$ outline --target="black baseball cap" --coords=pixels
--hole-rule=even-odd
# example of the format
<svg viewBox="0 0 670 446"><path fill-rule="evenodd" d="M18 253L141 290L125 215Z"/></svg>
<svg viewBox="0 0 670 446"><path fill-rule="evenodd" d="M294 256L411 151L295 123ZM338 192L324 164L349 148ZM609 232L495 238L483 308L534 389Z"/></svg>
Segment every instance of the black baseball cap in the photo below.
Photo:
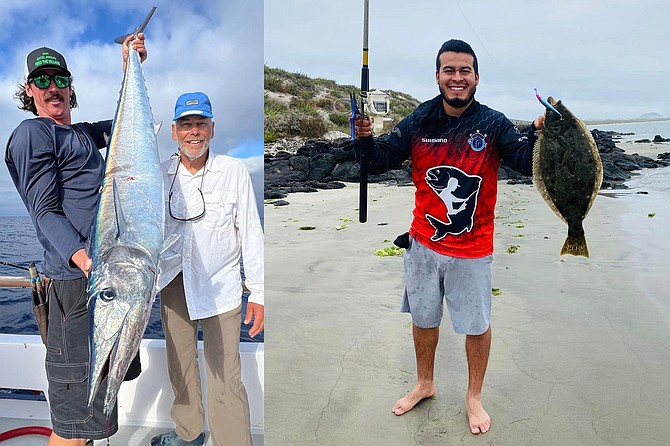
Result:
<svg viewBox="0 0 670 446"><path fill-rule="evenodd" d="M26 78L30 79L35 72L43 68L55 69L60 71L67 76L71 76L71 74L67 68L67 65L64 57L58 52L52 49L45 47L44 47L33 50L27 57L27 74Z"/></svg>

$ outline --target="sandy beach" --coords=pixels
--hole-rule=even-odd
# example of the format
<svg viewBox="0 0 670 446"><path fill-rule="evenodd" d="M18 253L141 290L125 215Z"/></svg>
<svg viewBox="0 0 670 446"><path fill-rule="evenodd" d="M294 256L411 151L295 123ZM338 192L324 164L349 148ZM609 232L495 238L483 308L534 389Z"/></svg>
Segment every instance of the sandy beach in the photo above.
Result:
<svg viewBox="0 0 670 446"><path fill-rule="evenodd" d="M288 195L289 206L265 205L267 317L265 393L265 445L585 445L667 445L670 441L670 295L669 229L670 209L668 195L601 192L584 223L591 259L558 255L567 229L543 201L533 186L499 184L493 273L492 350L482 396L493 423L490 432L477 436L470 434L464 407L467 372L463 336L453 333L446 314L436 357L437 397L422 402L401 418L391 414L391 406L414 386L416 375L410 316L398 312L403 286L402 256L377 257L375 250L391 246L393 238L409 229L414 187L369 186L368 223L357 223L358 187L350 183L345 189ZM648 144L620 145L629 152L652 156L669 149Z"/></svg>

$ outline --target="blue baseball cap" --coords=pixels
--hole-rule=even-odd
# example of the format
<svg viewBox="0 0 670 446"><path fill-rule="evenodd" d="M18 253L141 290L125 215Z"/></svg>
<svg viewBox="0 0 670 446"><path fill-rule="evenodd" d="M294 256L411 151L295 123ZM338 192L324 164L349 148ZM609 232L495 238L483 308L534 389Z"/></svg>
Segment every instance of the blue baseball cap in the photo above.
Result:
<svg viewBox="0 0 670 446"><path fill-rule="evenodd" d="M180 118L192 115L196 115L213 118L211 103L207 95L201 92L194 92L190 93L183 93L177 100L175 106L175 114L173 120L174 121Z"/></svg>

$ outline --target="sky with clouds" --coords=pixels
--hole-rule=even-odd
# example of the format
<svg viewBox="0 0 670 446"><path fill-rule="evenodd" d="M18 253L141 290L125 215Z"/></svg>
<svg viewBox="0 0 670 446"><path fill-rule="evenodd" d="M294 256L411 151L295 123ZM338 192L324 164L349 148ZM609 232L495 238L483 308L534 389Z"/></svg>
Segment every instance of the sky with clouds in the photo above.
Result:
<svg viewBox="0 0 670 446"><path fill-rule="evenodd" d="M422 101L432 98L438 91L435 82L435 58L441 43L452 38L464 40L471 44L479 59L480 81L476 96L478 100L514 119L531 120L543 111L535 98L533 88L537 88L542 96L558 98L578 116L584 119L633 118L653 112L670 118L670 60L668 56L670 4L664 0L424 0L413 2L402 0L370 0L369 39L370 88L390 89L408 93ZM363 0L342 0L335 2L299 0L265 0L265 63L269 66L335 80L339 83L360 85L360 69L362 62Z"/></svg>
<svg viewBox="0 0 670 446"><path fill-rule="evenodd" d="M141 23L153 4L157 9L145 31L148 59L142 64L155 121L164 123L158 137L161 160L167 159L177 148L170 131L176 97L186 91L205 91L212 101L216 131L210 147L213 152L241 158L251 172L261 213L263 188L263 0L209 0L205 2L188 2L173 0L155 0L151 3L128 0L63 0L59 2L42 4L23 0L5 0L0 3L0 57L4 62L0 67L0 132L3 150L11 132L23 120L34 116L18 109L13 94L25 75L25 58L30 51L41 46L51 47L63 54L72 73L79 106L73 110L73 122L112 119L115 111L123 75L122 69L121 46L113 43L115 37L130 32ZM3 151L3 161L0 168L0 215L28 215L7 172Z"/></svg>

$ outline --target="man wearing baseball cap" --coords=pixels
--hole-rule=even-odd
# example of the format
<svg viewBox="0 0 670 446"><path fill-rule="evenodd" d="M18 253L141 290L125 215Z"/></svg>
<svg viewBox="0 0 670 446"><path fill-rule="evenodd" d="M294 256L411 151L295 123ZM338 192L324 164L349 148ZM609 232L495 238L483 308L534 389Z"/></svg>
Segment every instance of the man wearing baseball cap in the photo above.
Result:
<svg viewBox="0 0 670 446"><path fill-rule="evenodd" d="M27 57L27 78L33 78L37 71L49 68L54 69L67 76L71 76L71 73L68 71L66 62L63 56L56 51L45 47L44 47L33 50Z"/></svg>
<svg viewBox="0 0 670 446"><path fill-rule="evenodd" d="M169 376L175 395L171 413L176 426L176 430L153 437L151 446L202 446L205 441L204 424L205 418L197 356L198 324L202 326L205 359L207 366L207 409L212 446L234 445L251 446L249 407L246 391L241 380L239 345L243 287L239 261L244 258L244 283L250 292L244 324L254 323L249 332L253 338L264 328L263 234L250 175L241 161L228 156L210 154L209 145L214 135L213 111L208 96L200 92L182 94L176 101L172 137L178 143L179 151L172 159L162 163L166 202L166 237L176 234L181 235L173 248L180 256L166 256L161 260L159 280L162 324L165 335Z"/></svg>
<svg viewBox="0 0 670 446"><path fill-rule="evenodd" d="M51 279L48 291L49 308L46 361L50 410L53 432L49 439L49 446L84 446L87 439L105 439L118 431L116 408L108 418L103 414L104 392L99 392L90 410L88 406L88 381L89 355L87 299L87 277L92 263L85 249L96 213L99 189L104 173L104 161L98 149L106 147L105 135L111 134L112 121L72 123L71 109L77 106L71 73L62 54L50 48L42 47L30 52L26 59L26 79L13 96L19 101L19 108L37 117L25 120L14 130L7 143L5 161L15 186L31 217L38 239L44 249L44 274ZM137 39L127 38L122 49L124 68L131 45L138 51L142 60L147 59L143 33ZM139 374L139 356L131 366L126 378Z"/></svg>

